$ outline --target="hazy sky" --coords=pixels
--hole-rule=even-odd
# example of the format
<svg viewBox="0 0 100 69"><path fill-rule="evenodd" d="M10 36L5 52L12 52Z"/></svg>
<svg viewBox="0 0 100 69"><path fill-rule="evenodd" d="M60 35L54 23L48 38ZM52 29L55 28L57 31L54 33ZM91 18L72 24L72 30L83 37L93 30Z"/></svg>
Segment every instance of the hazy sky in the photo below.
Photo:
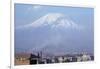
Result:
<svg viewBox="0 0 100 69"><path fill-rule="evenodd" d="M93 53L94 40L93 36L94 36L93 32L94 34L93 26L94 28L94 12L93 8L89 8L73 7L67 7L49 6L40 5L24 4L15 4L15 47L16 52L25 51L31 51L35 49L40 50L46 49L44 50L50 53L50 51L57 53L74 52L86 52ZM54 24L53 27L57 27L57 29L65 26L67 27L59 30L56 30L56 32L53 30L49 30L49 28L47 27L51 26L51 24L47 26L43 26L44 22L46 24L47 22L50 23L52 22L52 24L56 22L56 23L60 22L63 23L56 26ZM29 28L32 26L37 27L37 28L25 29L26 26ZM20 29L20 26L21 28L25 28L24 29ZM56 21L54 20L55 18L56 20ZM41 28L39 27L42 26ZM17 29L18 27L19 29ZM46 21L47 20L49 21Z"/></svg>

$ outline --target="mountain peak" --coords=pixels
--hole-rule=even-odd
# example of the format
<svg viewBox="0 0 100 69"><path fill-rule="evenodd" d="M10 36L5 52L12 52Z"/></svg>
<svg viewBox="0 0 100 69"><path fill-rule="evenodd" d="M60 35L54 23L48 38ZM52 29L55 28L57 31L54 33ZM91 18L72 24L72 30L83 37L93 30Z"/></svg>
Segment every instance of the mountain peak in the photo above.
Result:
<svg viewBox="0 0 100 69"><path fill-rule="evenodd" d="M50 13L45 16L48 23L50 23L55 21L59 18L64 17L64 15L60 13Z"/></svg>

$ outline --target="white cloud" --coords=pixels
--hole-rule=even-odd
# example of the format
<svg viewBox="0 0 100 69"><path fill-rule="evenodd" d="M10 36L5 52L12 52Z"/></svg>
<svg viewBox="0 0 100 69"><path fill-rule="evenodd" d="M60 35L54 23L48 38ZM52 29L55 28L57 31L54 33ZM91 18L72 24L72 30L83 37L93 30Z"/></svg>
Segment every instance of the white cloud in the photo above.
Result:
<svg viewBox="0 0 100 69"><path fill-rule="evenodd" d="M32 9L34 10L38 10L42 8L42 6L37 5L33 5Z"/></svg>
<svg viewBox="0 0 100 69"><path fill-rule="evenodd" d="M30 6L32 7L27 8L26 14L27 13L29 13L31 11L37 11L41 9L42 7L43 6L35 5Z"/></svg>

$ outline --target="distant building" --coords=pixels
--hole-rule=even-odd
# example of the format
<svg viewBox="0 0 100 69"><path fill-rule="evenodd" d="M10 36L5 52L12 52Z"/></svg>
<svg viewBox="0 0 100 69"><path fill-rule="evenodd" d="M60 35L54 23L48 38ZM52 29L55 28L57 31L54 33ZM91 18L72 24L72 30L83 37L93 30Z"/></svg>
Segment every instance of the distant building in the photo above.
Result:
<svg viewBox="0 0 100 69"><path fill-rule="evenodd" d="M82 61L87 61L91 60L91 59L90 55L83 54L82 59Z"/></svg>
<svg viewBox="0 0 100 69"><path fill-rule="evenodd" d="M93 55L90 56L92 61L93 59L94 61L94 56Z"/></svg>
<svg viewBox="0 0 100 69"><path fill-rule="evenodd" d="M30 64L38 64L39 62L38 63L40 56L38 55L37 57L35 54L31 54L29 60L30 60Z"/></svg>
<svg viewBox="0 0 100 69"><path fill-rule="evenodd" d="M82 54L81 56L77 56L77 62L85 61L89 61L93 59L90 55L86 54Z"/></svg>
<svg viewBox="0 0 100 69"><path fill-rule="evenodd" d="M77 62L81 62L82 60L83 59L79 56L77 56Z"/></svg>

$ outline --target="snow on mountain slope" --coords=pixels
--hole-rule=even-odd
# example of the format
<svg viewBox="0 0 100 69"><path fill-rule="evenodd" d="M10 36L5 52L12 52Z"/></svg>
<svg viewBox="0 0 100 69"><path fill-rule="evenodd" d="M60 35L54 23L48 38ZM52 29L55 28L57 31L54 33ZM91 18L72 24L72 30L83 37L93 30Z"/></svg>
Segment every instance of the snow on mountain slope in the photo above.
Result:
<svg viewBox="0 0 100 69"><path fill-rule="evenodd" d="M73 21L71 19L67 18L68 17L63 14L59 13L49 13L41 17L33 22L29 24L18 27L16 28L37 28L43 26L49 26L54 29L55 28L67 28L80 29L81 27Z"/></svg>

